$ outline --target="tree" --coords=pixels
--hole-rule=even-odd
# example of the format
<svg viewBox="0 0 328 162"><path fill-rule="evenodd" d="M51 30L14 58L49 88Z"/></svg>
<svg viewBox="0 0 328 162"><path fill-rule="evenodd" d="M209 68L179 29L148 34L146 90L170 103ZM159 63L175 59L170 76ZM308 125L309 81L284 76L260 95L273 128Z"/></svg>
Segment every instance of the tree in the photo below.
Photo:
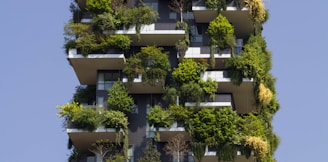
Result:
<svg viewBox="0 0 328 162"><path fill-rule="evenodd" d="M187 59L183 59L181 63L179 63L177 68L172 72L172 77L176 83L180 84L181 85L184 83L188 83L194 81L194 82L198 82L200 79L200 73L206 69L206 66L199 63L192 59L186 58Z"/></svg>
<svg viewBox="0 0 328 162"><path fill-rule="evenodd" d="M152 108L151 108L149 113L147 114L147 118L149 122L150 126L151 125L153 124L156 128L161 127L169 127L171 125L172 121L170 116L170 112L161 108L161 107L157 105Z"/></svg>
<svg viewBox="0 0 328 162"><path fill-rule="evenodd" d="M134 56L128 58L124 68L123 71L128 77L128 82L132 82L135 75L138 74L142 74L142 81L145 82L149 83L151 85L155 85L159 83L164 83L167 74L171 69L170 63L168 58L168 54L167 52L163 52L163 48L158 47L154 46L148 46L146 47L142 47L140 52L139 52Z"/></svg>
<svg viewBox="0 0 328 162"><path fill-rule="evenodd" d="M210 44L215 46L219 46L217 47L222 50L230 47L232 49L235 43L234 34L234 28L229 22L227 18L221 14L220 14L212 21L211 21L208 27L208 32L211 37L210 38Z"/></svg>
<svg viewBox="0 0 328 162"><path fill-rule="evenodd" d="M130 112L133 106L134 102L132 97L130 96L129 95L126 89L121 81L117 81L112 87L112 88L108 90L109 94L108 95L108 102L109 106L112 110L116 110L121 111L125 113Z"/></svg>
<svg viewBox="0 0 328 162"><path fill-rule="evenodd" d="M93 149L90 149L90 151L96 155L100 155L101 157L101 162L105 162L106 158L107 158L109 153L113 150L113 145L111 141L107 139L106 140L100 139L102 140L97 140L96 142L92 144Z"/></svg>
<svg viewBox="0 0 328 162"><path fill-rule="evenodd" d="M226 10L226 0L206 0L205 4L207 8L211 9L215 9L219 12L222 10Z"/></svg>
<svg viewBox="0 0 328 162"><path fill-rule="evenodd" d="M198 106L204 96L204 92L203 90L199 84L194 82L190 82L188 83L184 83L181 87L181 97L182 103L189 102L196 102Z"/></svg>
<svg viewBox="0 0 328 162"><path fill-rule="evenodd" d="M195 158L196 160L197 158L198 162L201 162L204 156L205 152L205 145L206 147L205 143L201 142L192 142L191 147L192 145L192 150Z"/></svg>
<svg viewBox="0 0 328 162"><path fill-rule="evenodd" d="M151 139L147 141L149 142L148 143L147 147L143 150L144 154L143 157L139 158L138 162L161 162L160 157L160 153L156 148L152 139Z"/></svg>
<svg viewBox="0 0 328 162"><path fill-rule="evenodd" d="M172 137L164 147L164 151L168 154L172 156L173 156L174 160L175 158L177 162L183 161L185 154L189 152L189 146L183 138L183 135L181 134L177 134L176 136Z"/></svg>
<svg viewBox="0 0 328 162"><path fill-rule="evenodd" d="M76 91L74 95L73 96L73 101L75 102L82 103L86 103L90 105L95 103L96 99L96 86L92 85L88 85L86 86L78 86L76 87Z"/></svg>
<svg viewBox="0 0 328 162"><path fill-rule="evenodd" d="M180 17L180 22L183 22L183 12L187 10L188 10L188 7L189 9L191 5L191 1L189 0L171 0L171 2L169 6L170 9L178 13L179 13Z"/></svg>
<svg viewBox="0 0 328 162"><path fill-rule="evenodd" d="M107 12L108 13L112 12L111 5L111 0L87 0L86 3L86 10L88 11L95 16L95 15L102 14Z"/></svg>

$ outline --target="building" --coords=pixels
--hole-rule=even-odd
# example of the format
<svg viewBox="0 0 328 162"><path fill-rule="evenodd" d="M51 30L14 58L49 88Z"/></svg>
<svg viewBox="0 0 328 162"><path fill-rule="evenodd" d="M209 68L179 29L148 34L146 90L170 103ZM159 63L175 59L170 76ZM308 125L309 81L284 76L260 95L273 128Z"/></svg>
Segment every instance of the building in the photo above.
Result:
<svg viewBox="0 0 328 162"><path fill-rule="evenodd" d="M209 0L192 1L188 0L148 0L140 1L130 0L126 1L116 0L109 1L103 0L75 0L71 9L74 18L66 27L67 42L65 46L67 50L67 57L81 85L89 86L89 93L95 96L85 100L77 99L85 110L90 108L96 112L103 113L96 108L112 109L108 101L108 92L117 82L121 82L133 100L130 112L125 112L128 123L127 130L120 128L107 128L101 124L94 128L89 129L77 124L70 115L62 114L68 120L67 129L70 145L75 148L75 155L85 155L80 157L80 161L93 162L98 162L102 160L101 153L94 154L90 149L95 149L94 144L98 141L105 140L116 144L114 150L120 150L132 162L137 162L144 154L143 149L147 147L148 139L155 139L155 149L162 153L160 157L162 161L196 161L196 155L191 146L191 142L204 142L204 162L218 161L218 157L225 161L224 155L229 150L227 146L233 146L229 154L237 162L268 161L273 161L273 154L279 142L278 137L272 132L271 117L280 108L275 98L274 79L269 72L271 65L270 55L262 41L261 29L268 16L261 0L229 0L216 2ZM185 127L186 121L174 121L165 127L159 123L154 123L147 120L147 116L156 105L167 111L170 104L177 104L192 112L189 118L196 118L194 114L208 108L214 114L224 108L230 109L249 126L259 120L261 129L265 130L263 134L255 134L246 126L236 123L232 123L233 136L244 135L241 141L229 139L221 143L216 135L205 137L195 129L193 133ZM181 133L183 141L190 146L181 158L167 154L163 149L169 140ZM169 88L173 88L177 91L171 100L163 100ZM187 71L181 67L185 60L192 60L189 65L199 66L202 70L192 67ZM247 142L248 137L258 137L261 142ZM256 150L254 145L265 143L264 150ZM209 79L215 83L214 89L205 85ZM198 76L191 79L181 79L182 75L193 76ZM181 74L175 71L179 68L187 74ZM217 131L230 136L223 129ZM249 112L253 114L253 119L248 117ZM192 122L191 127L196 127L196 122ZM168 69L165 60L170 61ZM177 5L181 6L181 14ZM188 73L195 69L196 73ZM78 93L86 89L82 87ZM210 139L215 139L211 142L206 142ZM157 60L159 56L164 60ZM148 51L156 51L154 54Z"/></svg>

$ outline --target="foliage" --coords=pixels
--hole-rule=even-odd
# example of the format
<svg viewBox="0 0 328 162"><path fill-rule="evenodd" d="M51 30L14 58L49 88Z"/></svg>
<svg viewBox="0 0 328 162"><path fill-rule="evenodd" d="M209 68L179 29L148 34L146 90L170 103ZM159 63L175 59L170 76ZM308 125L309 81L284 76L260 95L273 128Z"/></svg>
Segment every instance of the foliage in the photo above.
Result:
<svg viewBox="0 0 328 162"><path fill-rule="evenodd" d="M111 6L111 0L87 0L86 3L86 10L89 12L93 15L97 15L102 14L108 12L106 13L110 13L112 10L110 4Z"/></svg>
<svg viewBox="0 0 328 162"><path fill-rule="evenodd" d="M242 10L243 7L245 7L245 0L233 0L239 10Z"/></svg>
<svg viewBox="0 0 328 162"><path fill-rule="evenodd" d="M246 135L245 142L245 146L249 147L253 150L254 150L255 155L257 158L257 159L261 161L265 159L266 155L268 152L268 143L260 138L261 137L247 136Z"/></svg>
<svg viewBox="0 0 328 162"><path fill-rule="evenodd" d="M75 90L75 94L73 96L73 101L75 102L82 103L86 103L90 105L95 103L96 99L96 86L92 85L89 85L85 86L77 86Z"/></svg>
<svg viewBox="0 0 328 162"><path fill-rule="evenodd" d="M154 85L158 83L163 83L166 77L167 73L171 70L170 63L168 57L167 52L163 52L163 48L158 47L154 46L148 46L146 47L142 47L140 52L136 54L136 55L129 58L128 58L124 68L123 71L128 77L129 82L131 82L136 74L142 74L142 77L143 81L148 83L152 85Z"/></svg>
<svg viewBox="0 0 328 162"><path fill-rule="evenodd" d="M227 5L226 4L226 0L206 0L205 2L205 6L210 9L215 9L219 12L222 10L226 10Z"/></svg>
<svg viewBox="0 0 328 162"><path fill-rule="evenodd" d="M73 162L81 160L85 157L87 156L84 154L79 153L75 148L71 151L71 153L68 159L68 162Z"/></svg>
<svg viewBox="0 0 328 162"><path fill-rule="evenodd" d="M86 24L79 23L75 23L71 21L67 24L65 24L64 29L64 31L65 39L68 40L76 39L81 37L88 33L90 29L90 26Z"/></svg>
<svg viewBox="0 0 328 162"><path fill-rule="evenodd" d="M273 93L269 90L271 89L266 88L263 83L260 83L259 87L258 98L258 99L260 102L261 103L266 106L267 105L270 103L273 97Z"/></svg>
<svg viewBox="0 0 328 162"><path fill-rule="evenodd" d="M258 137L265 138L266 134L266 129L265 124L261 118L257 116L256 117L253 113L249 113L249 114L242 117L240 119L238 124L240 129L239 132L241 135L242 136L254 136Z"/></svg>
<svg viewBox="0 0 328 162"><path fill-rule="evenodd" d="M97 140L96 142L92 144L93 149L90 149L91 152L97 155L99 154L101 157L102 158L101 161L102 162L106 159L108 153L110 153L113 149L113 145L111 141L107 139L106 140L100 139L102 140Z"/></svg>
<svg viewBox="0 0 328 162"><path fill-rule="evenodd" d="M148 139L148 144L146 148L143 150L144 154L143 157L139 158L138 161L141 162L161 162L160 157L160 153L157 149L152 140L151 138L149 141Z"/></svg>
<svg viewBox="0 0 328 162"><path fill-rule="evenodd" d="M185 36L183 40L178 40L175 45L177 51L179 55L179 59L180 61L184 58L185 54L185 53L188 49L190 44L189 33L189 28L188 23L184 22L177 22L177 28L180 29L184 29L185 31Z"/></svg>
<svg viewBox="0 0 328 162"><path fill-rule="evenodd" d="M168 127L172 124L172 120L170 116L170 112L167 110L162 109L160 106L156 105L149 110L151 111L147 114L147 118L148 120L150 125L154 125L156 128L161 127Z"/></svg>
<svg viewBox="0 0 328 162"><path fill-rule="evenodd" d="M141 24L145 24L148 25L153 23L156 22L159 17L158 12L157 12L151 7L146 5L141 1L140 0L140 5L136 8L134 8L132 9L134 14L133 13L134 19L134 21L133 21L136 26L136 29L137 33L140 33Z"/></svg>
<svg viewBox="0 0 328 162"><path fill-rule="evenodd" d="M168 105L172 105L177 104L177 99L178 93L176 89L177 88L171 87L167 88L166 89L166 90L164 94L163 99Z"/></svg>
<svg viewBox="0 0 328 162"><path fill-rule="evenodd" d="M130 47L131 41L129 37L125 35L120 34L116 34L114 35L110 35L108 39L108 43L109 45L124 51L128 50Z"/></svg>
<svg viewBox="0 0 328 162"><path fill-rule="evenodd" d="M237 148L235 144L228 142L224 143L222 143L218 144L217 149L217 153L218 161L234 161L234 160L236 157Z"/></svg>
<svg viewBox="0 0 328 162"><path fill-rule="evenodd" d="M75 127L79 129L85 129L89 131L93 131L94 130L99 126L100 122L98 118L97 119L98 114L95 110L87 108L86 108L79 111L73 115L73 117L72 122L73 122Z"/></svg>
<svg viewBox="0 0 328 162"><path fill-rule="evenodd" d="M117 130L121 128L126 129L128 124L127 118L124 113L120 112L121 111L110 110L109 111L105 111L101 114L102 116L102 123L105 127L106 128L113 128L117 129Z"/></svg>
<svg viewBox="0 0 328 162"><path fill-rule="evenodd" d="M204 92L201 86L198 84L194 82L188 82L190 83L185 83L180 87L181 95L181 101L182 103L189 102L196 102L197 104L198 105L201 101L204 95Z"/></svg>
<svg viewBox="0 0 328 162"><path fill-rule="evenodd" d="M237 134L236 127L237 122L238 118L237 113L234 111L229 107L224 107L226 108L220 108L219 110L215 111L212 109L206 108L202 108L198 113L194 114L193 122L194 126L194 133L195 137L198 141L203 142L209 145L214 145L223 144L227 142L232 142Z"/></svg>
<svg viewBox="0 0 328 162"><path fill-rule="evenodd" d="M172 74L172 78L173 78L175 82L180 83L178 84L188 83L192 81L197 82L200 80L200 73L204 71L206 71L205 70L204 66L192 59L183 59L181 63L179 63L177 68L175 68Z"/></svg>
<svg viewBox="0 0 328 162"><path fill-rule="evenodd" d="M144 73L144 69L142 65L141 64L141 59L140 59L135 55L133 56L132 56L127 59L125 64L124 65L124 70L123 68L124 75L125 73L128 79L128 83L129 82L131 83L134 79L135 75L141 73L141 74Z"/></svg>
<svg viewBox="0 0 328 162"><path fill-rule="evenodd" d="M210 77L207 81L202 81L201 79L199 83L203 90L206 95L208 95L213 101L215 98L215 93L217 92L218 88L218 84L214 79L213 81Z"/></svg>
<svg viewBox="0 0 328 162"><path fill-rule="evenodd" d="M78 113L78 112L82 111L83 108L82 107L79 103L75 102L74 102L70 104L66 104L61 106L57 106L57 110L58 109L62 112L60 112L56 114L60 117L64 117L66 122L67 121L74 119L73 118L74 114Z"/></svg>
<svg viewBox="0 0 328 162"><path fill-rule="evenodd" d="M228 48L228 47L232 48L234 44L234 28L229 22L226 17L221 14L220 14L212 21L211 21L208 27L208 33L211 37L210 38L210 44L213 45L218 46L218 48L222 50Z"/></svg>
<svg viewBox="0 0 328 162"><path fill-rule="evenodd" d="M169 105L169 110L171 114L171 115L175 120L176 121L184 121L188 119L189 119L192 114L192 110L190 108L178 105L171 105L170 107Z"/></svg>
<svg viewBox="0 0 328 162"><path fill-rule="evenodd" d="M130 96L129 96L128 92L121 81L117 81L112 87L112 88L108 90L108 102L110 109L115 110L121 111L125 113L130 112L133 106L134 102L132 97Z"/></svg>
<svg viewBox="0 0 328 162"><path fill-rule="evenodd" d="M249 13L251 17L251 18L254 22L258 22L260 23L265 21L266 20L266 16L267 16L265 8L263 3L262 0L245 0L245 4L249 11Z"/></svg>
<svg viewBox="0 0 328 162"><path fill-rule="evenodd" d="M185 154L189 152L189 146L183 138L185 137L181 134L177 134L177 135L171 138L170 139L166 145L165 143L164 150L165 152L170 155L174 157L175 157L177 162L183 161Z"/></svg>
<svg viewBox="0 0 328 162"><path fill-rule="evenodd" d="M96 36L93 34L85 34L84 36L80 38L75 41L76 43L76 47L81 50L81 53L85 56L90 53L96 49L98 49Z"/></svg>
<svg viewBox="0 0 328 162"><path fill-rule="evenodd" d="M201 142L192 142L191 145L194 156L198 161L199 162L201 162L204 156L205 152L205 143Z"/></svg>
<svg viewBox="0 0 328 162"><path fill-rule="evenodd" d="M233 79L238 80L234 83L241 83L241 81L243 77L250 78L254 78L256 82L263 80L267 75L267 74L271 68L271 54L270 52L266 50L266 44L262 36L258 35L254 36L251 36L247 44L245 45L243 50L241 56L237 57L233 57L227 60L226 67L231 70Z"/></svg>
<svg viewBox="0 0 328 162"><path fill-rule="evenodd" d="M114 23L116 22L115 18L111 13L103 13L98 15L93 18L92 27L94 32L99 33L103 33L103 31L114 30L116 29L116 25L118 25Z"/></svg>

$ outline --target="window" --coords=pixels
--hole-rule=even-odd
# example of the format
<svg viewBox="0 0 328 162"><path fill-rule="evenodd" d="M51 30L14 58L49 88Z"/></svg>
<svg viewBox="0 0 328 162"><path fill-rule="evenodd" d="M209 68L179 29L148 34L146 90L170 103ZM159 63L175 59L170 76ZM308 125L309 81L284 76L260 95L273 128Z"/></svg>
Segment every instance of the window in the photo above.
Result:
<svg viewBox="0 0 328 162"><path fill-rule="evenodd" d="M115 71L111 72L104 72L98 73L98 80L97 89L100 90L107 90L111 88L114 84L120 77L120 75L118 71Z"/></svg>

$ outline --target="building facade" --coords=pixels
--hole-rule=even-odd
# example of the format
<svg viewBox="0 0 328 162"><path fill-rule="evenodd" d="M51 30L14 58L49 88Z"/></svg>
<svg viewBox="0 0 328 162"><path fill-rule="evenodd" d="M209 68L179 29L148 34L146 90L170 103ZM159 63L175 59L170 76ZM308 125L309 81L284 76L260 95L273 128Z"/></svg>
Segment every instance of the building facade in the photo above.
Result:
<svg viewBox="0 0 328 162"><path fill-rule="evenodd" d="M67 58L82 86L77 91L73 100L79 103L74 107L79 107L76 112L82 109L91 109L97 113L96 118L106 110L121 110L108 102L110 91L118 82L133 100L130 111L122 111L128 123L126 128L122 127L110 128L101 123L112 119L102 119L95 128L89 128L77 123L78 117L74 116L73 103L66 105L70 112L65 114L64 106L60 106L61 113L67 120L66 125L70 148L75 148L69 160L74 161L98 162L113 159L115 153L123 156L124 161L137 162L147 154L143 151L148 147L149 141L153 141L154 149L161 153L160 161L185 161L189 162L198 161L198 156L193 143L202 143L203 154L200 158L205 162L232 160L237 162L274 161L273 155L280 139L272 132L271 119L280 106L275 98L274 79L269 72L271 67L271 56L261 35L262 25L269 16L261 0L225 0L221 1L203 0L146 0L142 1L130 0L126 1L116 0L109 1L101 0L75 0L70 7L74 18L65 26ZM166 148L169 141L175 138L178 134L182 137L179 141L188 146L185 150L169 152ZM162 120L157 123L149 117L155 107L160 107L164 112L159 115L165 117L165 113L169 114L167 125ZM201 113L214 115L213 122L204 124L219 129L213 132L202 127L197 121L207 122ZM233 123L222 121L226 118L221 110L232 114ZM86 92L93 97L86 95L78 97L81 92ZM183 111L174 111L172 107L180 107ZM186 117L179 118L184 112L188 112ZM232 131L224 130L227 125Z"/></svg>

